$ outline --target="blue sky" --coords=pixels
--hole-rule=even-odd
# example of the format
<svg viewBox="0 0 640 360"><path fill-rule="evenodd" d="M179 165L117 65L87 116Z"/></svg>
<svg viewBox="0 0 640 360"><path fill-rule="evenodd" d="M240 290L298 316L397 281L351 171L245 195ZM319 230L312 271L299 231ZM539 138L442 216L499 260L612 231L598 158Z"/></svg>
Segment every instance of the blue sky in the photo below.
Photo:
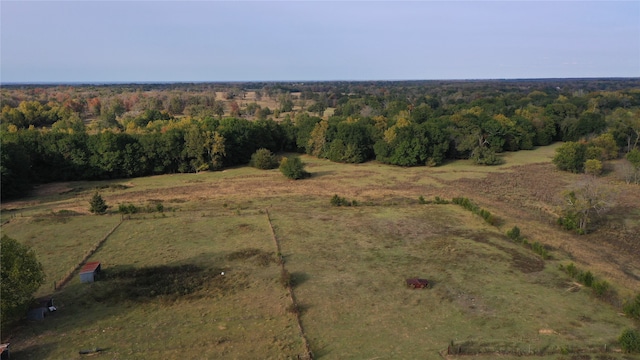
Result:
<svg viewBox="0 0 640 360"><path fill-rule="evenodd" d="M0 5L0 82L103 82L364 80L610 77L640 77L640 1L410 1L252 1L2 1Z"/></svg>

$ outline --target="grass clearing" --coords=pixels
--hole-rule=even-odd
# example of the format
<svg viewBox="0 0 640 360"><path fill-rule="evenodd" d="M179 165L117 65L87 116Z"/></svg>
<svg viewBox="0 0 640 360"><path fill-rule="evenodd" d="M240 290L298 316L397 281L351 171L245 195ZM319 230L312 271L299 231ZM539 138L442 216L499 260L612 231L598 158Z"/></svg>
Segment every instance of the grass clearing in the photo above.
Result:
<svg viewBox="0 0 640 360"><path fill-rule="evenodd" d="M93 216L71 215L58 215L51 214L43 216L23 217L16 217L2 227L2 232L12 238L19 239L33 248L44 269L46 280L36 295L38 296L48 294L53 288L53 282L59 281L81 260L85 253L108 233L120 220L120 216Z"/></svg>
<svg viewBox="0 0 640 360"><path fill-rule="evenodd" d="M192 217L188 216L129 220L124 222L90 260L103 262L103 279L91 284L81 284L77 276L55 297L59 310L47 320L29 327L30 335L40 334L16 347L14 353L18 357L74 359L80 349L106 348L112 358L230 358L247 357L268 358L293 357L304 352L294 317L286 311L288 300L285 289L277 282L279 272L265 214L243 216ZM66 341L60 341L59 337L46 334L63 334Z"/></svg>
<svg viewBox="0 0 640 360"><path fill-rule="evenodd" d="M621 331L634 323L618 315L615 308L593 297L589 289L577 287L556 266L570 261L610 282L624 296L640 291L639 265L632 234L640 223L640 213L631 206L640 195L636 188L625 187L624 207L613 212L600 231L580 238L558 229L549 217L554 192L566 188L576 176L557 172L548 164L556 145L531 151L505 154L508 163L497 167L478 167L459 161L438 167L398 168L373 162L351 165L302 156L312 177L301 181L288 181L276 170L263 171L247 167L195 174L180 174L94 183L82 182L43 185L41 194L19 202L3 203L3 233L34 246L46 269L48 282L41 290L42 295L51 292L51 281L67 271L121 219L112 212L121 204L164 204L164 212L136 213L119 227L89 261L102 261L105 278L93 284L80 284L77 274L55 297L59 311L42 322L26 322L9 336L15 358L80 358L79 349L106 348L104 356L117 359L194 358L293 358L305 352L287 290L283 288L265 208L269 211L300 310L301 321L316 358L434 358L451 343L493 353L472 358L493 359L497 350L509 350L513 354L537 352L536 358L556 359L569 350L612 347ZM455 205L417 205L421 194L427 200L465 196L505 221L502 228L490 227L481 218ZM516 224L527 238L552 247L554 260L544 263L532 252L508 240L503 233ZM98 187L113 215L100 216L88 215L88 200ZM425 277L434 283L431 289L409 290L404 281L409 277ZM329 201L334 194L359 202L359 207L332 207ZM622 359L625 355L607 352L607 358Z"/></svg>
<svg viewBox="0 0 640 360"><path fill-rule="evenodd" d="M325 358L359 357L367 358L382 354L395 358L434 357L452 341L470 341L487 346L505 343L522 351L556 350L566 346L583 347L614 342L621 328L629 324L628 320L619 318L613 309L602 309L601 303L586 293L572 293L567 291L561 274L552 268L532 269L531 264L540 261L535 255L508 242L504 236L463 210L450 206L416 206L385 208L342 208L318 210L311 216L300 211L272 211L273 223L280 238L288 269L305 280L294 288L303 309L302 320L316 355ZM403 280L410 277L427 277L435 283L430 290L409 290ZM540 329L553 329L554 336L540 337Z"/></svg>

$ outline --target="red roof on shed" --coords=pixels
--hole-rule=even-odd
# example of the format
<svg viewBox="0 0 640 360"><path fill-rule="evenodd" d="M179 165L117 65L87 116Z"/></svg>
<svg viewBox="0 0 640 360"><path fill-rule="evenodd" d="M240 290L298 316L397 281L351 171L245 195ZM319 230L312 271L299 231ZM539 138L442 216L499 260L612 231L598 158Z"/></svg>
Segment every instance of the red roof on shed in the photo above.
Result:
<svg viewBox="0 0 640 360"><path fill-rule="evenodd" d="M84 265L81 270L80 273L87 273L94 272L99 268L101 263L99 262L89 262Z"/></svg>

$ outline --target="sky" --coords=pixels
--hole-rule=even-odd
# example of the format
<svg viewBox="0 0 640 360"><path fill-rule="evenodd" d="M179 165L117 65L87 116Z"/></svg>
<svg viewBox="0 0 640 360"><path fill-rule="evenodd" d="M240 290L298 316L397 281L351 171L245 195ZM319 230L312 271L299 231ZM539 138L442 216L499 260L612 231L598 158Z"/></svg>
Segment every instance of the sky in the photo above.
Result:
<svg viewBox="0 0 640 360"><path fill-rule="evenodd" d="M640 1L278 1L91 1L22 1L1 0L0 5L0 83L52 83L256 81L395 80L562 78L596 77L640 77Z"/></svg>

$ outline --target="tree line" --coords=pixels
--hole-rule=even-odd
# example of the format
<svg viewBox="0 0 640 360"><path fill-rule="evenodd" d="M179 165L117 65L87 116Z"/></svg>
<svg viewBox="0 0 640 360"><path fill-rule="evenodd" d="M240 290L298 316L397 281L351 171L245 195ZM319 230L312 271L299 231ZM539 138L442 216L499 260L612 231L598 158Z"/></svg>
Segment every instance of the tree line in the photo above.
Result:
<svg viewBox="0 0 640 360"><path fill-rule="evenodd" d="M61 95L56 87L42 89L29 87L2 89L3 105L0 115L2 198L22 196L34 184L58 181L112 179L171 173L211 170L248 163L256 150L264 148L272 152L301 152L338 162L357 163L372 160L399 166L437 166L449 159L472 159L478 164L490 165L500 163L500 152L530 149L557 141L586 143L592 158L613 158L637 148L640 140L640 92L633 81L586 80L563 83L564 91L552 82L526 83L475 82L465 83L313 83L309 85L288 84L300 92L295 97L270 83L257 90L263 96L273 96L284 111L267 112L256 102L233 106L235 98L244 96L246 88L227 87L224 101L209 93L205 84L194 85L200 92L154 89L145 92L127 90L120 87L65 87ZM598 85L616 90L597 90ZM334 114L324 114L330 107ZM575 169L583 171L584 163ZM566 170L574 171L571 163Z"/></svg>

